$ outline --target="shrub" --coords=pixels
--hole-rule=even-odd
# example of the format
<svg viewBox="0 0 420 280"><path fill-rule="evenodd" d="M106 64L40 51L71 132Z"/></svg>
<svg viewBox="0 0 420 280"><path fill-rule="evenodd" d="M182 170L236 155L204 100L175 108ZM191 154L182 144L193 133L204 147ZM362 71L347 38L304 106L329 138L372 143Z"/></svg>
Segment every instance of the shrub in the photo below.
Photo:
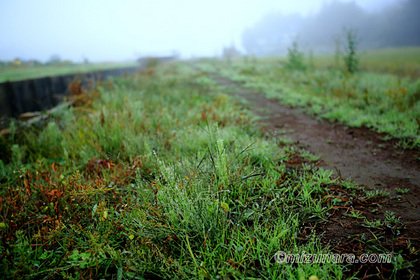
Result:
<svg viewBox="0 0 420 280"><path fill-rule="evenodd" d="M345 32L346 42L344 60L347 69L346 70L350 73L354 73L358 71L359 60L357 56L357 48L359 41L356 31L352 29L345 29L344 32Z"/></svg>
<svg viewBox="0 0 420 280"><path fill-rule="evenodd" d="M306 69L306 67L303 62L304 58L304 53L299 50L299 48L297 40L292 41L292 47L288 49L288 61L287 68L294 70L300 70L302 71Z"/></svg>

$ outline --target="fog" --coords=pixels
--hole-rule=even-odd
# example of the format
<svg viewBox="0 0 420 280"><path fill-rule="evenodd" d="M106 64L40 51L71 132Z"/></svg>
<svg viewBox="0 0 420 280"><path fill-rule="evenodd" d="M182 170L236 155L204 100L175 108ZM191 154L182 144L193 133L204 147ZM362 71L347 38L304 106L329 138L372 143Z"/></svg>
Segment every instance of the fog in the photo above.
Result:
<svg viewBox="0 0 420 280"><path fill-rule="evenodd" d="M216 0L208 1L186 0L155 0L151 1L139 0L37 0L0 0L0 60L11 60L16 58L46 61L53 56L80 62L86 59L90 61L111 61L132 60L144 55L164 55L177 51L183 57L208 56L220 55L223 47L234 45L241 53L256 54L265 54L274 50L281 51L290 40L290 36L299 33L302 40L305 38L307 45L314 43L318 49L327 48L323 46L338 29L330 29L333 25L338 28L343 28L338 24L332 23L320 15L328 5L338 5L327 0ZM354 1L342 0L342 2L358 9L357 16L367 17L372 14L383 15L377 19L377 26L387 22L384 15L388 13L393 17L390 6L405 4L405 0L358 0ZM386 45L385 38L376 38L378 46ZM386 36L385 32L376 34L373 30L370 36ZM348 14L347 18L354 23L353 14ZM413 4L420 1L412 0Z"/></svg>
<svg viewBox="0 0 420 280"><path fill-rule="evenodd" d="M323 4L318 12L304 16L298 13L286 14L279 11L274 11L264 16L253 26L245 30L242 37L242 43L248 54L259 55L277 55L286 53L294 40L300 45L301 50L310 51L317 53L332 53L337 45L343 46L347 30L353 30L357 35L358 47L362 50L370 50L393 47L420 46L420 0L407 0L387 4L378 9L368 10L359 3L353 2L334 1Z"/></svg>

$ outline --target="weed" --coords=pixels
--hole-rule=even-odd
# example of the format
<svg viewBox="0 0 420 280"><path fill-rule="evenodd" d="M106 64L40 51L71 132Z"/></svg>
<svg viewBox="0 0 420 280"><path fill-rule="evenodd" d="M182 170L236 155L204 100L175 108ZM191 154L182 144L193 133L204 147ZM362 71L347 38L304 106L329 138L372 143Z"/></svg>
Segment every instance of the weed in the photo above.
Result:
<svg viewBox="0 0 420 280"><path fill-rule="evenodd" d="M11 152L12 162L17 165L21 165L23 160L25 156L25 148L23 147L19 147L19 145L18 144L14 144L11 148Z"/></svg>
<svg viewBox="0 0 420 280"><path fill-rule="evenodd" d="M358 71L359 63L359 61L357 55L357 48L359 41L356 31L352 29L345 29L344 32L345 32L346 42L344 60L346 66L346 70L350 73L352 74Z"/></svg>
<svg viewBox="0 0 420 280"><path fill-rule="evenodd" d="M372 198L385 197L389 197L389 196L391 192L389 190L383 189L375 189L371 191L366 191L365 193L367 198Z"/></svg>
<svg viewBox="0 0 420 280"><path fill-rule="evenodd" d="M384 215L387 223L392 224L396 224L400 223L400 218L395 216L395 215L396 214L391 211L386 211Z"/></svg>
<svg viewBox="0 0 420 280"><path fill-rule="evenodd" d="M408 188L402 188L404 189L398 188L396 188L396 192L399 194L406 194L410 191L409 190Z"/></svg>
<svg viewBox="0 0 420 280"><path fill-rule="evenodd" d="M378 219L370 221L366 219L365 220L365 226L376 229L379 228L383 227L384 226L384 222Z"/></svg>
<svg viewBox="0 0 420 280"><path fill-rule="evenodd" d="M159 62L158 58L151 57L149 58L148 58L145 65L146 69L152 69L156 68L159 63Z"/></svg>
<svg viewBox="0 0 420 280"><path fill-rule="evenodd" d="M293 40L292 45L288 50L288 61L287 68L289 69L302 71L306 69L306 66L304 64L304 53L299 50L297 39Z"/></svg>
<svg viewBox="0 0 420 280"><path fill-rule="evenodd" d="M345 214L350 217L359 219L364 218L366 217L362 216L363 213L360 211L356 211L352 208L350 212L350 214Z"/></svg>

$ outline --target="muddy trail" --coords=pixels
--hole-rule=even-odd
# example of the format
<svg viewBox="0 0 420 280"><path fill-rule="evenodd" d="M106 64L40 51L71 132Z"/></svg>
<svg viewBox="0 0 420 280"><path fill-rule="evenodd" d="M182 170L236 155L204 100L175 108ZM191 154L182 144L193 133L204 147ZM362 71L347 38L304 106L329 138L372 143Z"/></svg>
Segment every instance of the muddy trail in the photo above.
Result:
<svg viewBox="0 0 420 280"><path fill-rule="evenodd" d="M212 74L212 78L230 94L244 100L244 104L255 114L261 117L260 123L264 131L273 137L279 136L291 138L298 146L321 157L318 165L334 171L336 175L344 179L348 178L369 190L376 189L386 189L392 192L390 196L376 201L374 207L378 207L379 211L372 214L370 206L364 203L355 201L354 207L362 211L370 219L383 218L386 211L391 211L402 218L404 226L402 235L397 236L396 232L389 232L390 238L385 238L381 244L387 247L406 249L412 241L419 246L420 238L420 151L406 150L397 147L397 141L383 141L385 135L377 133L367 128L354 128L324 120L305 114L302 108L293 108L281 105L277 100L269 99L249 89L243 87L239 84L216 74ZM352 252L356 249L360 252L366 252L366 248L360 241L361 236L366 235L372 236L370 232L361 226L359 222L346 218L347 210L343 209L332 216L330 221L322 225L307 225L308 231L316 229L325 232L322 241L325 245L332 246L334 251L340 253ZM410 190L405 194L397 193L396 188ZM372 267L366 267L366 275L372 272ZM337 190L338 194L343 190Z"/></svg>

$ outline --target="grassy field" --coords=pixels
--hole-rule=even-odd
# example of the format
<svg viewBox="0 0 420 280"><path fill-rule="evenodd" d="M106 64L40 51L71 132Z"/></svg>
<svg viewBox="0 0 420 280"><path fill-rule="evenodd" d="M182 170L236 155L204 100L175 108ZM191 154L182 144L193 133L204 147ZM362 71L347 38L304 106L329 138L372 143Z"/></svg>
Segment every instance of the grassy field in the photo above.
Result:
<svg viewBox="0 0 420 280"><path fill-rule="evenodd" d="M203 71L216 72L241 84L265 95L270 98L278 99L281 103L294 106L307 108L307 112L333 121L337 121L355 127L365 126L382 133L390 135L386 138L396 138L404 148L420 149L420 80L398 75L361 71L352 75L336 68L330 69L325 69L320 62L316 68L303 71L286 69L284 60L275 58L258 60L242 59L228 63L214 60L201 62L200 66ZM396 50L383 51L375 55L371 53L368 60L361 59L361 65L370 65L380 72L386 68L400 73L398 69L406 64L411 65L413 69L420 69L418 49L403 49L399 57ZM382 67L376 67L375 64L383 60ZM384 60L385 56L393 57L389 60ZM325 59L321 57L318 61ZM391 66L387 66L389 61Z"/></svg>
<svg viewBox="0 0 420 280"><path fill-rule="evenodd" d="M159 66L135 75L113 79L85 94L85 104L56 111L50 119L29 127L17 122L11 123L11 133L0 138L1 161L0 166L0 268L5 278L50 279L318 279L346 279L357 274L360 267L342 263L280 263L275 259L276 252L283 251L292 254L332 254L330 247L321 242L322 231L317 227L345 208L347 218L364 225L376 238L361 239L363 251L346 252L357 254L363 253L392 254L390 263L382 264L380 272L387 278L412 275L416 251L412 244L386 245L390 237L387 229L402 230L404 224L391 212L384 213L383 218L373 220L350 202L354 199L368 202L371 211L381 211L375 199L390 195L384 191L368 192L349 181L333 177L331 172L317 167L317 157L292 145L289 139L267 137L259 131L255 118L239 103L230 97L203 71L197 71L187 64L179 63ZM223 73L262 90L262 81L271 81L270 87L276 84L271 65L234 65ZM290 79L311 81L302 74L290 72ZM201 67L215 69L221 65L201 63ZM311 78L322 85L321 72ZM280 69L275 74L286 76Z"/></svg>
<svg viewBox="0 0 420 280"><path fill-rule="evenodd" d="M139 65L135 62L130 62L126 63L108 63L86 64L55 65L27 66L23 65L17 66L6 66L0 67L0 82L13 81L45 77L50 76L64 75L67 74L82 73L101 70L122 68L129 67L134 67Z"/></svg>
<svg viewBox="0 0 420 280"><path fill-rule="evenodd" d="M397 75L401 77L410 77L417 80L420 76L420 47L407 47L405 48L394 48L364 51L358 52L358 57L360 60L360 68L362 71ZM313 55L311 60L310 56L307 52L305 55L305 62L308 66L312 64L316 69L330 69L344 68L343 56L342 52L338 57L338 62L335 54ZM287 56L280 59L280 60L287 63Z"/></svg>

